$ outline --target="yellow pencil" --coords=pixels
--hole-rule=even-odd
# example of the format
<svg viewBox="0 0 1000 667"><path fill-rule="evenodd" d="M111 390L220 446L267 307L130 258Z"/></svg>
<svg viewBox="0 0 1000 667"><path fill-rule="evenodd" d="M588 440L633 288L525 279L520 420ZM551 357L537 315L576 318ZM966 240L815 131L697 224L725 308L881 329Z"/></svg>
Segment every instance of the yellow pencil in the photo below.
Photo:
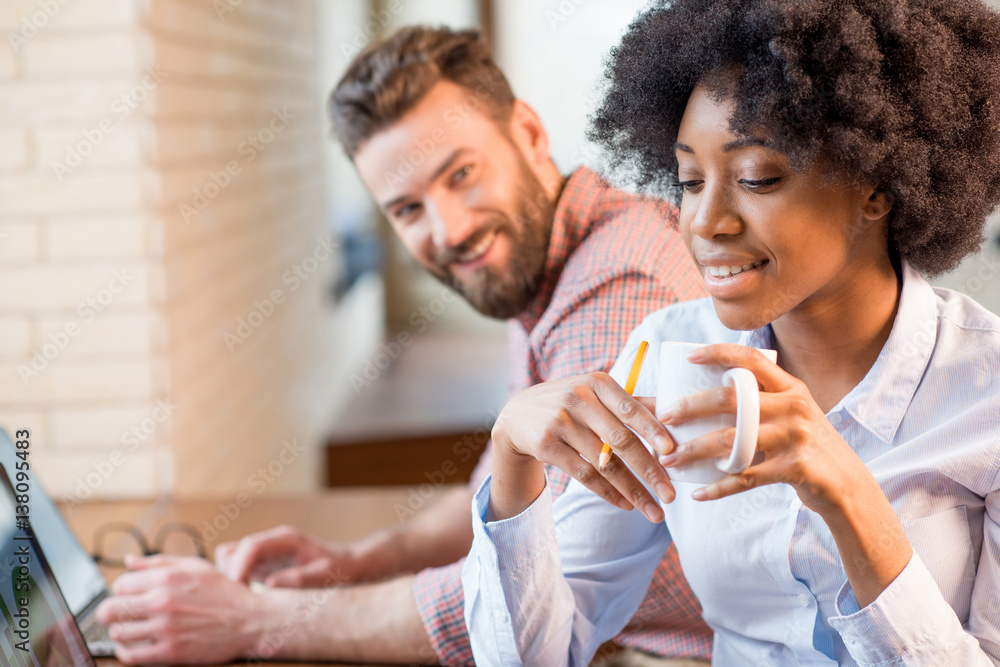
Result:
<svg viewBox="0 0 1000 667"><path fill-rule="evenodd" d="M633 394L638 379L648 346L647 341L642 341L638 349L624 388L629 395ZM612 451L608 443L604 443L599 458L599 471L603 471L610 460Z"/></svg>

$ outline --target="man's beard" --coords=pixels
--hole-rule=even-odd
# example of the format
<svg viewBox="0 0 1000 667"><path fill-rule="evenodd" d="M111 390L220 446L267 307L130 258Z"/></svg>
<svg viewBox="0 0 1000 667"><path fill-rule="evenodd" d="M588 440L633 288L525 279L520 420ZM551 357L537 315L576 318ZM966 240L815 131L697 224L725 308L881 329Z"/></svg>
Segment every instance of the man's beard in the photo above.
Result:
<svg viewBox="0 0 1000 667"><path fill-rule="evenodd" d="M461 294L473 307L486 316L501 319L509 319L523 312L538 291L544 271L550 239L555 205L535 175L526 165L522 165L521 187L516 198L515 210L520 211L520 218L515 220L506 214L497 214L459 246L442 250L435 254L434 261L436 267L432 272L437 278ZM498 236L492 243L498 242L500 235L506 235L510 243L510 257L506 266L499 269L487 266L475 272L473 276L463 281L457 280L447 267L457 258L495 231Z"/></svg>

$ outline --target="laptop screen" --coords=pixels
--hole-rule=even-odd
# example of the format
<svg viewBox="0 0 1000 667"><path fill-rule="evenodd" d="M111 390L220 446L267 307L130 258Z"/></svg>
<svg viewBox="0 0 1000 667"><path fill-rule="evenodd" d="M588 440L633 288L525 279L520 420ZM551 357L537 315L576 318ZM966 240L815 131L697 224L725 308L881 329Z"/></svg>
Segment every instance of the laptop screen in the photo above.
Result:
<svg viewBox="0 0 1000 667"><path fill-rule="evenodd" d="M48 558L49 564L73 614L78 615L95 599L106 590L106 583L99 568L90 556L81 546L50 498L38 484L36 475L32 475L31 510L31 520L36 532L36 537ZM0 464L12 478L16 469L16 449L6 432L0 429Z"/></svg>
<svg viewBox="0 0 1000 667"><path fill-rule="evenodd" d="M67 607L43 554L31 531L25 531L17 524L15 496L6 472L0 470L0 665L15 667L34 665L57 667L93 666L93 661L72 615Z"/></svg>

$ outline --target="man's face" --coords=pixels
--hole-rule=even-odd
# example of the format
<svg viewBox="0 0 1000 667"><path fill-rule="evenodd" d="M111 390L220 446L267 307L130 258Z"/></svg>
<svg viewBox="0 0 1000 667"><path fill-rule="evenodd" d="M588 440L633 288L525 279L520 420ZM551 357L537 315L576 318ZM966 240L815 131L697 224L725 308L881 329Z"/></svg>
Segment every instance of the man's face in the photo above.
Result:
<svg viewBox="0 0 1000 667"><path fill-rule="evenodd" d="M544 268L555 206L519 145L488 113L478 93L448 82L438 82L404 118L365 142L353 158L361 177L410 253L431 273L463 295L480 313L497 318L510 318L522 312L537 291Z"/></svg>

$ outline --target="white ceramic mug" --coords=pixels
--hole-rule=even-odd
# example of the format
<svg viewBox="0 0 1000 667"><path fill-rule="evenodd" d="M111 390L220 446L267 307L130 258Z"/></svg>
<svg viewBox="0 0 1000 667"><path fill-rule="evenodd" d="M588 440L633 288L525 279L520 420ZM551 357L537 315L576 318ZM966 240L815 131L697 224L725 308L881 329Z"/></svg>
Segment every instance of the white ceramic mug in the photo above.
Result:
<svg viewBox="0 0 1000 667"><path fill-rule="evenodd" d="M739 474L752 464L755 457L759 427L759 391L757 379L750 370L739 368L727 369L718 365L695 364L688 361L686 355L704 344L662 342L660 348L656 402L657 412L667 408L680 399L695 393L723 386L735 386L737 396L737 415L727 414L698 419L677 426L665 425L678 445L698 437L730 427L736 427L736 439L729 458L706 459L666 470L672 481L706 484L720 480L730 474ZM776 350L760 350L771 362L776 362Z"/></svg>

